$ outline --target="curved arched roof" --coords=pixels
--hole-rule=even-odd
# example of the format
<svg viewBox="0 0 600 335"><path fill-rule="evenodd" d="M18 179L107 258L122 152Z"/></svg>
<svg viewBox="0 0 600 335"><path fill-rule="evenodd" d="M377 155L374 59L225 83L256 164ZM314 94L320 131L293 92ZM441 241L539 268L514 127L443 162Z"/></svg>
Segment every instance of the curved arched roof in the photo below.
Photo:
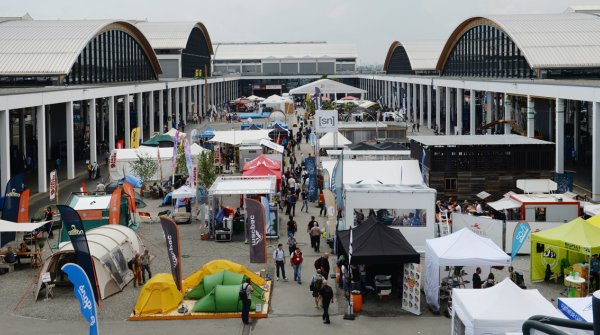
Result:
<svg viewBox="0 0 600 335"><path fill-rule="evenodd" d="M0 75L13 76L64 75L68 74L79 55L90 41L96 36L106 31L114 29L124 31L133 37L144 50L156 74L162 73L156 54L143 34L133 25L125 21L103 20L17 20L0 23Z"/></svg>
<svg viewBox="0 0 600 335"><path fill-rule="evenodd" d="M467 31L478 25L487 25L495 27L505 32L519 48L532 69L577 68L600 67L600 17L592 14L576 13L569 12L557 14L495 15L491 16L470 18L464 21L452 32L445 45L437 63L437 70L442 72L446 61L454 46Z"/></svg>
<svg viewBox="0 0 600 335"><path fill-rule="evenodd" d="M207 43L208 49L211 55L213 54L213 49L211 40L208 32L205 26L200 22L151 22L142 21L134 23L144 34L154 49L185 49L190 35L194 28L198 28L203 34Z"/></svg>
<svg viewBox="0 0 600 335"><path fill-rule="evenodd" d="M384 70L387 71L390 62L396 48L403 47L408 55L412 70L415 71L435 70L441 52L444 46L444 41L405 41L402 43L398 41L394 41L391 45L388 51L384 65Z"/></svg>

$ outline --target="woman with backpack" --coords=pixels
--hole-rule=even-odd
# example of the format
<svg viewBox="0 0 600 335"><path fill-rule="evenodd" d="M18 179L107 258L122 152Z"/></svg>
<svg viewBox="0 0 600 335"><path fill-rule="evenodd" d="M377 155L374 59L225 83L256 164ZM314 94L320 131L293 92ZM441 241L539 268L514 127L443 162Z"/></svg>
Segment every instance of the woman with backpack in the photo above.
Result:
<svg viewBox="0 0 600 335"><path fill-rule="evenodd" d="M320 301L319 293L322 287L323 282L324 278L321 273L321 269L317 269L317 273L312 277L311 282L309 288L312 292L312 296L314 297L315 301L316 308L319 308L319 299Z"/></svg>
<svg viewBox="0 0 600 335"><path fill-rule="evenodd" d="M241 300L243 305L242 312L242 320L244 324L249 324L249 316L251 301L251 296L254 289L251 284L251 279L246 277L246 282L241 285L239 293L240 300Z"/></svg>

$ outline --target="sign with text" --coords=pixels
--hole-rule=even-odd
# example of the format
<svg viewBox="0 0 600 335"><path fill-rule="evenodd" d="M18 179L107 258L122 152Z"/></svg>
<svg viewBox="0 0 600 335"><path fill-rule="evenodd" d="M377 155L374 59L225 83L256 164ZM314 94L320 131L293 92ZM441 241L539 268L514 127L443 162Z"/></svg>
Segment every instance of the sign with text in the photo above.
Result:
<svg viewBox="0 0 600 335"><path fill-rule="evenodd" d="M336 132L338 128L338 114L337 110L317 110L315 113L315 131L319 133Z"/></svg>
<svg viewBox="0 0 600 335"><path fill-rule="evenodd" d="M50 180L49 194L50 200L54 200L56 197L56 191L57 181L56 174L57 176L56 170L54 170L50 172L49 180Z"/></svg>

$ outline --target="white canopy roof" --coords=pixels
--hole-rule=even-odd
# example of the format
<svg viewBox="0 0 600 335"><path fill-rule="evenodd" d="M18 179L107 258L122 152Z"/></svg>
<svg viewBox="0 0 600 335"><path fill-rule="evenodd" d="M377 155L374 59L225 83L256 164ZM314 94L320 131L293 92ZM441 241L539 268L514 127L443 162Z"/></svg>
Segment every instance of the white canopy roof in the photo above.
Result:
<svg viewBox="0 0 600 335"><path fill-rule="evenodd" d="M348 160L343 160L343 184L367 183L370 181L386 185L422 185L423 183L419 162L415 160ZM333 173L337 160L322 161L322 168L328 171L330 177Z"/></svg>
<svg viewBox="0 0 600 335"><path fill-rule="evenodd" d="M245 194L271 194L276 192L276 180L275 176L254 177L236 176L220 176L215 181L209 190L209 194L216 195Z"/></svg>
<svg viewBox="0 0 600 335"><path fill-rule="evenodd" d="M250 96L246 98L252 101L261 101L265 100L264 98L253 95Z"/></svg>
<svg viewBox="0 0 600 335"><path fill-rule="evenodd" d="M480 266L484 267L497 266L506 266L510 265L511 258L489 238L482 237L476 234L467 228L464 228L454 233L443 237L426 240L426 250L425 265L426 273L424 286L426 295L427 303L435 308L439 308L440 266Z"/></svg>
<svg viewBox="0 0 600 335"><path fill-rule="evenodd" d="M215 136L209 142L216 142L225 143L233 145L238 145L244 143L260 143L261 140L265 139L269 139L268 133L272 130L264 129L258 130L245 130L241 131L237 130L219 131L214 131Z"/></svg>
<svg viewBox="0 0 600 335"><path fill-rule="evenodd" d="M315 93L315 87L319 88L322 94L338 93L343 94L359 94L366 93L366 91L356 87L344 84L340 82L327 79L321 79L311 83L298 87L289 91L290 94L302 94L302 95Z"/></svg>
<svg viewBox="0 0 600 335"><path fill-rule="evenodd" d="M178 199L193 198L197 197L193 189L186 185L184 185L179 188L174 191L173 190L172 197L174 199Z"/></svg>
<svg viewBox="0 0 600 335"><path fill-rule="evenodd" d="M97 210L101 209L103 210L109 208L110 202L112 196L111 194L98 196L81 196L74 194L71 202L69 205L76 210Z"/></svg>
<svg viewBox="0 0 600 335"><path fill-rule="evenodd" d="M498 211L501 211L505 209L509 209L520 208L522 204L510 198L504 198L494 202L489 202L488 205Z"/></svg>
<svg viewBox="0 0 600 335"><path fill-rule="evenodd" d="M331 148L335 148L335 144L334 142L335 138L333 132L328 132L319 139L319 147L324 149ZM353 143L343 136L340 132L336 132L337 140L337 147L342 147L346 145L352 144Z"/></svg>
<svg viewBox="0 0 600 335"><path fill-rule="evenodd" d="M0 232L31 232L41 227L49 221L27 223L18 223L4 220L0 220Z"/></svg>
<svg viewBox="0 0 600 335"><path fill-rule="evenodd" d="M584 213L590 216L594 216L600 214L600 204L595 204L587 203L587 205L584 205Z"/></svg>
<svg viewBox="0 0 600 335"><path fill-rule="evenodd" d="M284 152L284 148L283 146L271 141L272 140L264 139L263 139L259 141L261 145L274 150L280 153L282 153Z"/></svg>
<svg viewBox="0 0 600 335"><path fill-rule="evenodd" d="M557 183L549 179L518 179L516 184L517 188L521 189L525 193L549 193L557 190Z"/></svg>
<svg viewBox="0 0 600 335"><path fill-rule="evenodd" d="M173 138L175 138L176 132L177 134L177 129L173 128L171 128L168 132L164 133L164 135L168 135L172 137ZM182 132L179 132L179 135L180 139L186 136L186 133Z"/></svg>
<svg viewBox="0 0 600 335"><path fill-rule="evenodd" d="M209 49L209 53L213 53L210 37L204 26L201 22L188 21L180 22L156 22L140 21L135 23L136 27L141 30L148 40L153 49L185 49L192 34L193 28L198 28L203 34ZM200 43L200 41L195 41L194 44Z"/></svg>
<svg viewBox="0 0 600 335"><path fill-rule="evenodd" d="M452 289L453 311L453 322L457 322L456 317L462 321L466 328L466 334L504 334L510 332L520 332L523 324L528 318L534 315L543 315L561 318L565 318L557 309L536 290L523 290L513 283L510 279L506 278L501 282L490 288L484 289Z"/></svg>

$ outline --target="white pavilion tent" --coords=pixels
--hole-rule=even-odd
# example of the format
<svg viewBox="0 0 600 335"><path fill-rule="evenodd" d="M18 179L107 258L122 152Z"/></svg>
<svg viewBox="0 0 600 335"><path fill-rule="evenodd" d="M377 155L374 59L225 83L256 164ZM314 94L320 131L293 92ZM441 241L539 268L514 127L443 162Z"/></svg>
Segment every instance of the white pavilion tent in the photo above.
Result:
<svg viewBox="0 0 600 335"><path fill-rule="evenodd" d="M440 267L453 266L485 267L498 266L509 266L511 261L510 255L508 255L489 238L482 237L476 234L467 228L464 228L454 233L443 237L427 240L425 250L425 269L426 273L424 286L427 302L434 310L439 310Z"/></svg>
<svg viewBox="0 0 600 335"><path fill-rule="evenodd" d="M296 95L315 94L315 87L319 88L322 94L332 94L337 93L346 95L353 94L363 94L367 92L362 89L349 85L344 84L338 81L327 79L321 79L310 83L296 88L289 91L289 95Z"/></svg>
<svg viewBox="0 0 600 335"><path fill-rule="evenodd" d="M253 143L258 144L261 140L266 139L270 139L268 135L271 130L269 129L262 129L258 130L242 130L214 131L215 136L209 142L215 142L226 143L232 145L239 145L243 143Z"/></svg>
<svg viewBox="0 0 600 335"><path fill-rule="evenodd" d="M501 282L490 288L484 289L453 289L452 334L463 334L462 329L466 335L499 335L513 332L520 333L523 324L530 316L541 315L560 318L565 318L557 309L536 290L523 290L513 283L510 279L506 278Z"/></svg>
<svg viewBox="0 0 600 335"><path fill-rule="evenodd" d="M319 148L328 149L332 148L336 148L335 141L334 143L335 137L336 135L337 137L337 148L343 147L347 145L352 144L352 142L350 141L339 132L328 132L319 139ZM333 135L336 134L335 136Z"/></svg>

